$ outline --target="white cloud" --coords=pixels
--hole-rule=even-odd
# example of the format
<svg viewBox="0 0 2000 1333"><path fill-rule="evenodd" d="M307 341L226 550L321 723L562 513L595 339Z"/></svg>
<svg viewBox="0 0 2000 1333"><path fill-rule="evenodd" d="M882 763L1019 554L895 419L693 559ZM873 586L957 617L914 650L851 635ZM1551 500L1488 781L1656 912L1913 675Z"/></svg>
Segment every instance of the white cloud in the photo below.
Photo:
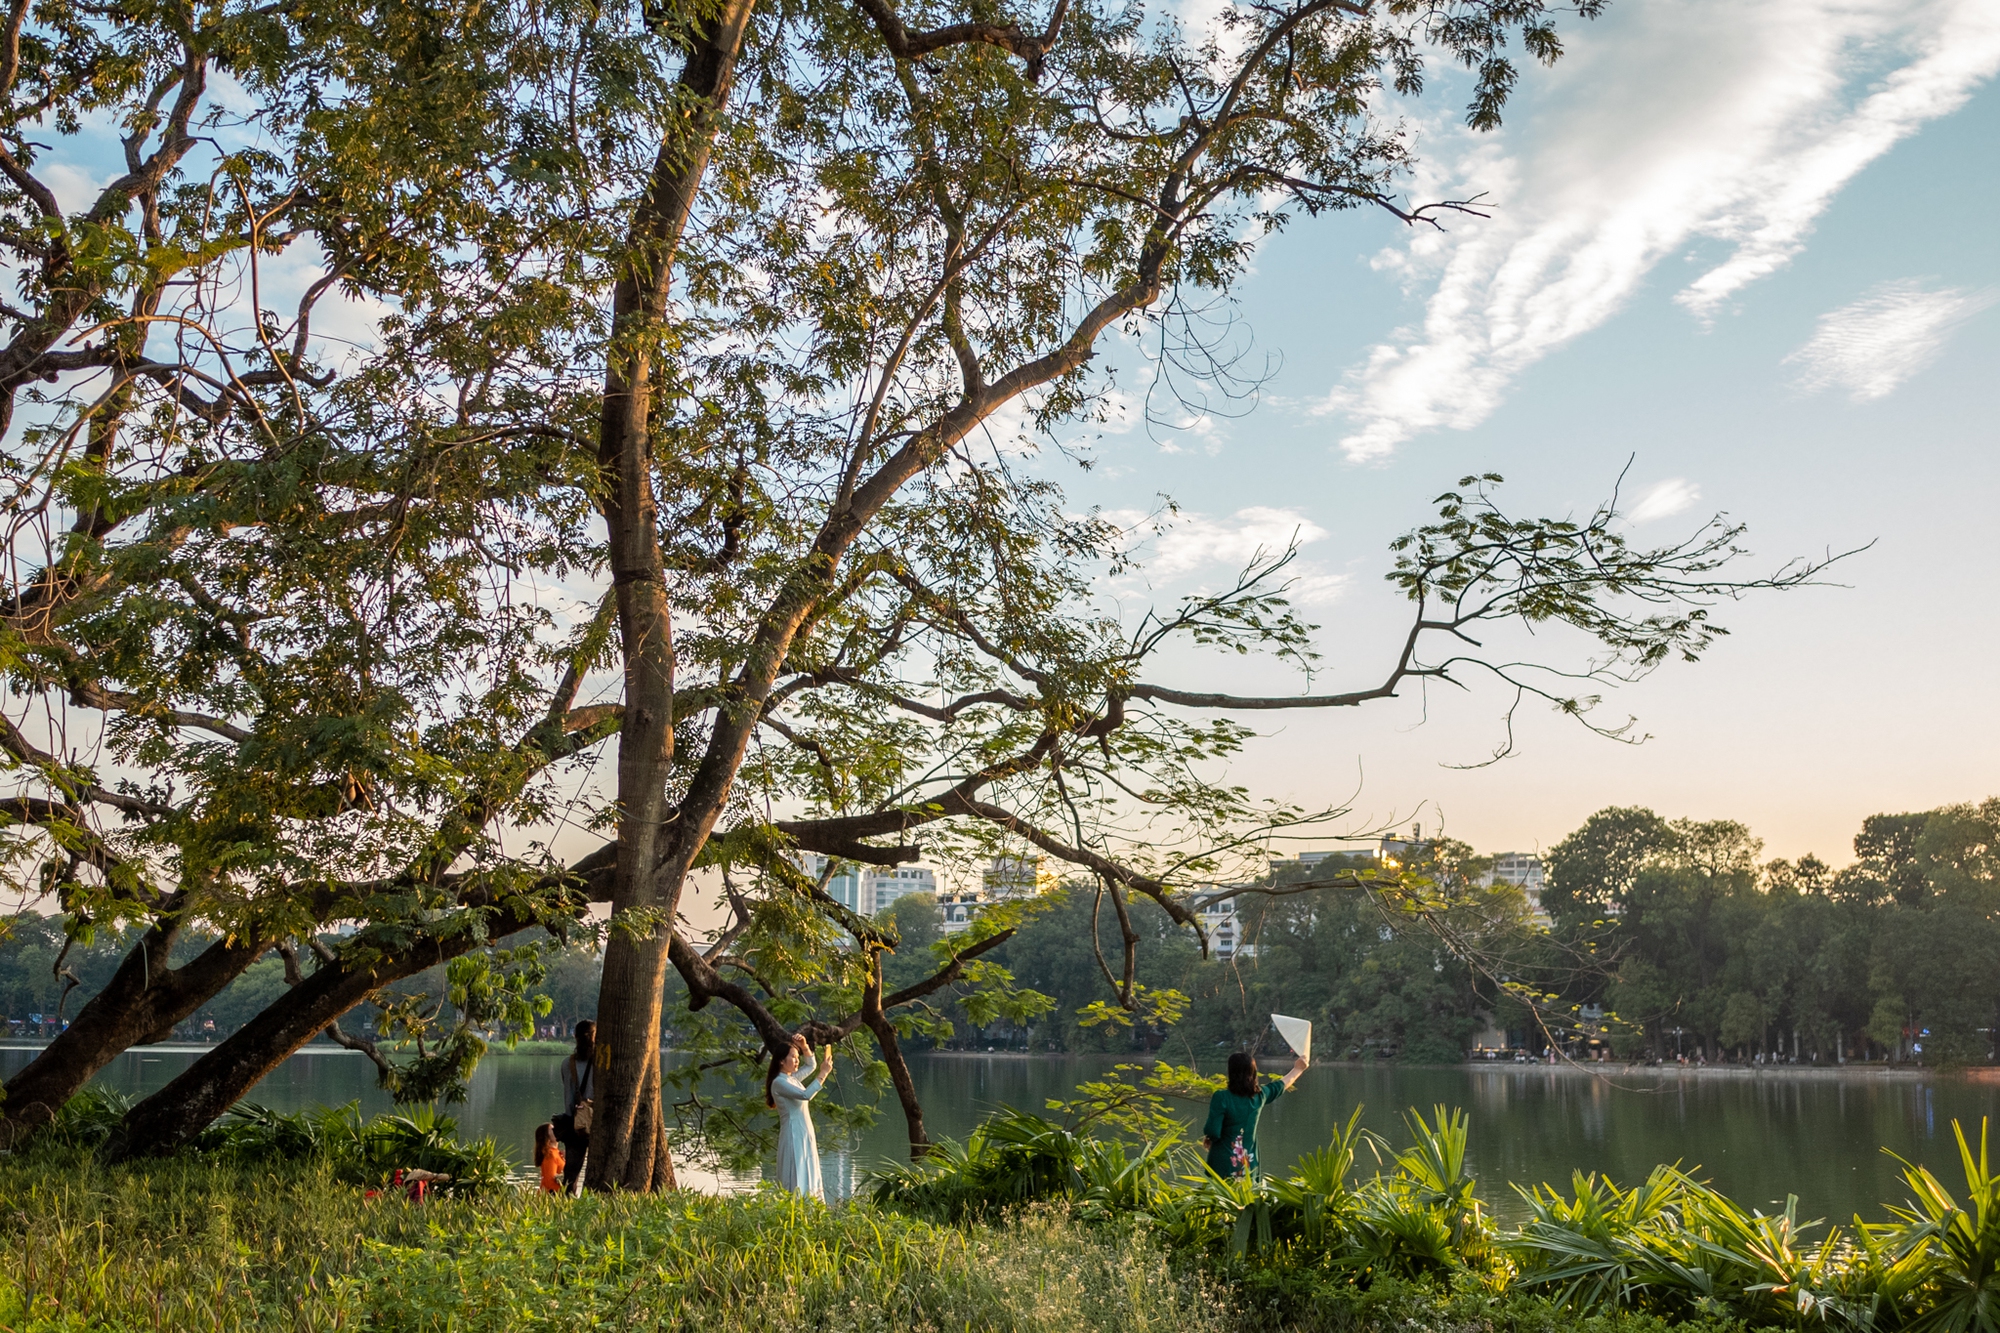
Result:
<svg viewBox="0 0 2000 1333"><path fill-rule="evenodd" d="M1239 569L1261 554L1275 555L1294 543L1303 546L1323 539L1330 534L1296 510L1252 506L1236 512L1229 520L1219 520L1200 513L1184 513L1153 519L1131 514L1107 515L1140 541L1149 541L1154 550L1145 567L1157 577L1174 578L1222 564Z"/></svg>
<svg viewBox="0 0 2000 1333"><path fill-rule="evenodd" d="M1219 454L1223 443L1217 423L1210 414L1200 413L1169 427L1184 434L1158 439L1157 444L1159 451L1171 455L1189 454L1198 451L1212 457Z"/></svg>
<svg viewBox="0 0 2000 1333"><path fill-rule="evenodd" d="M1349 575L1302 568L1291 582L1286 595L1293 605L1305 608L1322 607L1337 601L1344 593L1350 581Z"/></svg>
<svg viewBox="0 0 2000 1333"><path fill-rule="evenodd" d="M1799 385L1808 391L1843 387L1855 403L1883 398L1936 358L1953 326L1993 303L2000 294L1959 289L1927 290L1921 282L1904 280L1880 284L1858 301L1822 315L1812 338L1785 361L1800 366Z"/></svg>
<svg viewBox="0 0 2000 1333"><path fill-rule="evenodd" d="M1131 393L1114 386L1105 390L1100 397L1098 405L1098 429L1105 435L1123 435L1134 429L1143 417L1144 409L1142 400Z"/></svg>
<svg viewBox="0 0 2000 1333"><path fill-rule="evenodd" d="M1700 498L1699 486L1682 478L1670 478L1657 483L1647 489L1631 507L1626 516L1629 523L1636 526L1680 513L1692 507Z"/></svg>
<svg viewBox="0 0 2000 1333"><path fill-rule="evenodd" d="M87 209L96 203L102 190L113 178L107 175L101 177L68 162L54 161L40 166L36 172L48 186L65 214L73 214Z"/></svg>
<svg viewBox="0 0 2000 1333"><path fill-rule="evenodd" d="M1601 324L1626 302L1659 263L1701 241L1722 243L1729 252L1685 286L1675 299L1706 319L1746 286L1790 261L1837 192L1870 162L1928 121L1957 109L2000 65L2000 4L1986 0L1687 0L1630 9L1616 31L1580 30L1554 80L1555 106L1524 134L1512 130L1441 166L1448 182L1488 191L1497 211L1491 221L1461 221L1449 235L1418 237L1377 262L1431 288L1422 322L1377 348L1317 410L1345 413L1356 425L1341 443L1352 460L1380 457L1424 430L1475 427L1497 408L1514 377L1561 345Z"/></svg>
<svg viewBox="0 0 2000 1333"><path fill-rule="evenodd" d="M1331 535L1296 509L1261 507L1242 508L1225 520L1198 513L1151 516L1135 511L1112 511L1103 516L1124 529L1134 549L1143 547L1143 569L1154 584L1202 576L1233 577L1255 560L1277 556L1292 546L1305 547ZM1283 573L1290 580L1289 598L1299 606L1325 605L1337 599L1348 585L1348 575L1323 570L1311 562L1296 559Z"/></svg>

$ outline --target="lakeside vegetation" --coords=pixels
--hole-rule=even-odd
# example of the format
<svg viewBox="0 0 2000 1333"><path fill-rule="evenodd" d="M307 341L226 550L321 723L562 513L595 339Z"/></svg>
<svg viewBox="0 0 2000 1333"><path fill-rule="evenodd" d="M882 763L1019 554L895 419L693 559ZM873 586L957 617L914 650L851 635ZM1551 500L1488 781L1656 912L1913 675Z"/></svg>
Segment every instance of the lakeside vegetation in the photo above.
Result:
<svg viewBox="0 0 2000 1333"><path fill-rule="evenodd" d="M2000 1190L1980 1130L1961 1138L1963 1185L1910 1166L1907 1199L1872 1221L1823 1228L1786 1210L1760 1215L1670 1165L1627 1189L1591 1176L1522 1191L1530 1216L1518 1227L1499 1227L1466 1161L1468 1118L1447 1108L1407 1115L1413 1146L1395 1153L1351 1120L1284 1177L1223 1181L1200 1172L1185 1143L1116 1132L1130 1098L1072 1126L1018 1111L996 1114L963 1145L942 1145L924 1162L878 1175L867 1197L830 1207L770 1189L728 1199L683 1193L554 1199L510 1184L491 1144L457 1144L437 1121L418 1134L396 1116L364 1124L347 1111L282 1116L245 1108L209 1134L200 1150L165 1159L106 1166L91 1147L114 1129L121 1108L95 1096L72 1103L32 1148L0 1158L0 1329L15 1333L93 1330L479 1330L658 1329L1316 1331L1417 1327L1447 1333L1653 1333L1674 1328L1823 1328L1850 1333L1992 1333L2000 1300ZM424 1150L430 1168L464 1172L458 1187L417 1205L378 1185Z"/></svg>
<svg viewBox="0 0 2000 1333"><path fill-rule="evenodd" d="M1144 937L1136 974L1144 987L1187 996L1186 1013L1172 1026L1090 1023L1104 981L1091 942L1093 898L1085 891L1042 902L988 958L1051 1006L1022 1025L946 998L940 1023L910 1034L909 1043L1070 1051L1161 1047L1178 1058L1259 1040L1272 1010L1314 1019L1323 1057L1455 1062L1490 1020L1530 1047L1546 1041L1525 1005L1493 983L1501 972L1533 979L1555 1037L1583 1047L1600 1035L1620 1057L1747 1059L1760 1052L1823 1064L1872 1058L1928 1066L1987 1062L2000 998L1983 980L2000 971L2000 799L1867 818L1855 840L1855 861L1836 873L1815 856L1764 861L1759 840L1740 822L1668 820L1644 809L1601 810L1548 853L1550 931L1532 931L1519 893L1505 888L1467 895L1451 916L1452 939L1440 940L1429 917L1403 919L1377 890L1336 883L1362 863L1346 857L1279 865L1261 882L1274 889L1313 889L1299 898L1246 895L1238 914L1254 958L1203 958L1195 940L1151 902L1132 903L1127 914ZM0 942L0 1014L54 1010L62 987L49 964L63 946L59 920L24 918ZM560 1030L595 1013L600 966L592 945L583 942L551 952L531 993L548 1000L548 1024ZM912 894L891 905L882 921L900 940L884 967L890 988L917 983L930 973L943 922L931 897ZM207 1021L224 1034L251 1018L285 982L276 955L254 965L178 1031L197 1038ZM81 981L71 1012L115 969L126 943L110 938L70 949L68 965ZM1470 884L1488 862L1469 848L1443 840L1431 846L1438 877ZM448 1008L443 967L416 976L384 998L421 995ZM1116 920L1098 912L1099 948L1119 950ZM1925 965L1946 951L1964 964L1948 970ZM528 1041L525 1049L566 1051L567 1044ZM1585 1007L1615 1016L1585 1024Z"/></svg>

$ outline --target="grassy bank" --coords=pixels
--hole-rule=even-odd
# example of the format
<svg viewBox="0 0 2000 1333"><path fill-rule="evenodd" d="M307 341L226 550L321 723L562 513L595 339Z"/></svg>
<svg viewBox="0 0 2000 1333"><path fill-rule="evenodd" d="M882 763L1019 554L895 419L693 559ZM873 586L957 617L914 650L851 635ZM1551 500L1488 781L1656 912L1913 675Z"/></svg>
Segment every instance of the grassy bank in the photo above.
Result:
<svg viewBox="0 0 2000 1333"><path fill-rule="evenodd" d="M736 1330L1014 1329L1197 1330L1222 1327L1202 1280L1170 1272L1163 1256L1132 1236L1086 1231L1045 1210L1003 1227L951 1228L856 1208L834 1210L782 1196L555 1200L509 1190L416 1205L395 1197L371 1199L314 1163L262 1170L195 1158L107 1170L75 1151L0 1163L0 1328L10 1333L80 1330L572 1330L602 1328Z"/></svg>
<svg viewBox="0 0 2000 1333"><path fill-rule="evenodd" d="M107 1168L92 1152L119 1121L120 1099L100 1092L75 1099L27 1152L0 1159L0 1333L79 1333L83 1330L380 1330L386 1333L505 1330L1043 1330L1330 1333L1401 1329L1461 1333L1658 1333L1669 1328L1847 1333L2000 1333L2000 1184L1984 1149L1963 1141L1964 1194L1911 1167L1908 1204L1846 1231L1756 1212L1668 1166L1627 1190L1590 1176L1525 1194L1532 1218L1514 1230L1494 1226L1466 1166L1467 1117L1444 1109L1408 1116L1414 1146L1395 1154L1352 1119L1285 1178L1218 1180L1178 1141L1094 1137L1017 1109L996 1113L963 1145L941 1145L924 1163L877 1177L868 1198L831 1208L770 1190L752 1196L556 1199L515 1188L491 1142L459 1143L451 1120L426 1112L363 1121L351 1106L290 1115L240 1107L178 1159ZM383 1185L396 1169L420 1166L452 1177L452 1192L420 1204Z"/></svg>
<svg viewBox="0 0 2000 1333"><path fill-rule="evenodd" d="M508 1190L414 1205L396 1197L370 1200L320 1162L259 1168L203 1157L104 1169L78 1149L0 1160L0 1331L22 1333L374 1330L557 1333L596 1329L769 1333L779 1330L983 1330L1219 1333L1420 1328L1448 1333L1660 1333L1667 1325L1640 1315L1576 1318L1537 1298L1495 1296L1473 1285L1378 1283L1368 1289L1264 1272L1177 1265L1143 1227L1088 1224L1055 1204L1016 1211L1006 1222L940 1225L858 1204L833 1210L780 1195L554 1200Z"/></svg>

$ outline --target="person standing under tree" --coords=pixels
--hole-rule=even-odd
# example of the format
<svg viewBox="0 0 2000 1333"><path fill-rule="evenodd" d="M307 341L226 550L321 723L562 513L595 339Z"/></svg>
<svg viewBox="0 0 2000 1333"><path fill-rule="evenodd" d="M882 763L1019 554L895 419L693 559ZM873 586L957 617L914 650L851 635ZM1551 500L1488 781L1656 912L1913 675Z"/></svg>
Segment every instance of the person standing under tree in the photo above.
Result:
<svg viewBox="0 0 2000 1333"><path fill-rule="evenodd" d="M1259 1171L1256 1132L1262 1109L1291 1088L1308 1066L1304 1058L1296 1059L1286 1075L1260 1083L1254 1058L1240 1051L1229 1056L1227 1086L1212 1095L1202 1141L1208 1165L1220 1178L1254 1175Z"/></svg>
<svg viewBox="0 0 2000 1333"><path fill-rule="evenodd" d="M816 1082L804 1082L818 1066L804 1036L794 1036L790 1046L773 1060L767 1079L767 1105L781 1112L776 1174L780 1185L804 1197L823 1199L823 1191L815 1132L808 1102L818 1093L833 1070L833 1052L830 1044L824 1051L824 1069Z"/></svg>
<svg viewBox="0 0 2000 1333"><path fill-rule="evenodd" d="M560 1063L559 1074L564 1096L564 1111L551 1119L554 1131L564 1150L563 1193L572 1194L582 1170L589 1144L589 1133L594 1107L595 1023L586 1019L575 1026L575 1052Z"/></svg>
<svg viewBox="0 0 2000 1333"><path fill-rule="evenodd" d="M539 1173L541 1190L545 1193L555 1194L562 1191L561 1177L565 1163L565 1154L557 1139L553 1123L545 1123L537 1127L535 1142L535 1164Z"/></svg>

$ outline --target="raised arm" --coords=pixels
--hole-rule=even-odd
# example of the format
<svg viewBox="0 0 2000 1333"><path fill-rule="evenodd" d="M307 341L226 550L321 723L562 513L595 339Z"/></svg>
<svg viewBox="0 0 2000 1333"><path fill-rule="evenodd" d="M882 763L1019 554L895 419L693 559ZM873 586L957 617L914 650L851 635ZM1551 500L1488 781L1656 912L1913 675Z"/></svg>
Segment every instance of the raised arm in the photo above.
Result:
<svg viewBox="0 0 2000 1333"><path fill-rule="evenodd" d="M780 1098L801 1102L808 1101L817 1094L824 1082L824 1072L818 1081L807 1085L806 1079L818 1068L818 1063L810 1047L800 1042L800 1057L798 1067L790 1074L782 1074L772 1082L772 1091Z"/></svg>
<svg viewBox="0 0 2000 1333"><path fill-rule="evenodd" d="M825 1050L824 1059L817 1065L809 1063L800 1071L802 1077L817 1067L819 1071L819 1078L810 1084L806 1090L809 1096L817 1094L834 1071L833 1051L830 1045ZM809 1048L804 1058L809 1062L814 1059Z"/></svg>

